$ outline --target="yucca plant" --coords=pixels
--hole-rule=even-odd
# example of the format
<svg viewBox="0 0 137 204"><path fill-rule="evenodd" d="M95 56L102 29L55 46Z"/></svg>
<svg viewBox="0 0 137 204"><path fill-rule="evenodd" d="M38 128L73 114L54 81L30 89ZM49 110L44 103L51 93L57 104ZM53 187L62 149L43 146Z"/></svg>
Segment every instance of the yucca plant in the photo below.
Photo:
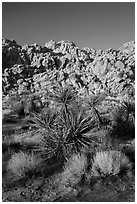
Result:
<svg viewBox="0 0 137 204"><path fill-rule="evenodd" d="M129 100L131 99L125 99L127 100L123 100L112 112L112 116L114 121L119 121L122 117L122 120L126 122L129 119L130 115L135 119L135 105L134 101Z"/></svg>
<svg viewBox="0 0 137 204"><path fill-rule="evenodd" d="M43 154L47 155L47 159L55 155L56 157L60 158L60 157L64 158L69 157L69 155L73 152L80 152L82 148L89 147L92 143L96 143L98 139L94 136L93 136L92 132L96 127L96 123L93 117L91 116L86 116L84 110L78 110L80 109L76 110L78 111L71 109L68 116L66 116L65 110L60 113L60 115L58 115L50 110L46 113L44 115L44 119L42 116L43 114L35 114L35 117L31 120L34 122L34 126L37 126L43 135L43 142L41 142L42 150L43 150Z"/></svg>
<svg viewBox="0 0 137 204"><path fill-rule="evenodd" d="M57 129L57 130L50 131L45 134L45 133L40 145L41 145L42 149L41 147L42 153L41 151L41 156L43 156L47 159L53 158L53 157L57 159L58 160L62 160L62 161L66 160L70 153L73 153L71 152L72 146L74 144L67 142L66 137L67 139L67 130L63 129L61 130Z"/></svg>
<svg viewBox="0 0 137 204"><path fill-rule="evenodd" d="M135 102L130 99L127 98L125 101L124 99L122 103L125 108L127 112L127 116L126 120L130 119L129 118L129 115L132 115L134 118L135 120Z"/></svg>
<svg viewBox="0 0 137 204"><path fill-rule="evenodd" d="M96 94L98 95L93 95L88 97L85 101L85 106L86 104L87 109L92 111L95 117L96 121L98 121L99 125L99 126L103 125L103 120L97 108L105 98L105 95L103 94Z"/></svg>
<svg viewBox="0 0 137 204"><path fill-rule="evenodd" d="M50 96L51 100L55 101L56 103L57 111L51 111L51 109L50 109L44 113L39 114L35 114L35 116L32 121L33 121L35 126L36 126L40 129L44 130L42 134L44 134L43 146L47 153L48 157L55 155L60 157L61 155L66 158L69 154L68 152L72 151L76 152L80 152L82 148L86 148L90 146L94 143L94 144L98 141L96 136L92 134L92 130L93 132L97 126L96 122L93 117L92 115L88 116L87 117L86 112L84 108L79 106L77 101L76 98L77 94L73 87L69 86L64 86L66 87L62 87L55 89L55 91Z"/></svg>
<svg viewBox="0 0 137 204"><path fill-rule="evenodd" d="M135 120L134 116L135 114L133 110L134 110L134 108L128 104L125 103L124 105L122 104L118 106L112 111L111 116L112 125L111 136L116 137L120 139L127 139L134 138L135 136ZM128 106L130 107L127 107Z"/></svg>
<svg viewBox="0 0 137 204"><path fill-rule="evenodd" d="M56 117L57 119L58 113L54 110L49 109L51 108L46 108L48 109L43 112L37 113L36 112L32 113L31 114L31 118L32 126L36 126L35 127L43 129L47 131L53 131L51 130L55 129L56 121Z"/></svg>
<svg viewBox="0 0 137 204"><path fill-rule="evenodd" d="M53 101L55 102L56 106L59 110L60 111L65 111L68 115L69 113L69 107L76 101L77 97L77 93L75 89L71 86L67 86L61 87L63 86L58 86L58 88L57 86L53 92L49 94L49 98Z"/></svg>
<svg viewBox="0 0 137 204"><path fill-rule="evenodd" d="M65 114L61 115L60 120L61 118L60 127L62 129L67 129L66 141L69 143L73 143L74 148L76 151L80 151L81 149L81 148L90 146L92 143L97 142L97 139L94 135L93 137L92 131L94 131L96 127L97 127L96 122L92 116L87 116L86 117L85 112L82 108L81 110L77 109L78 110L72 110L70 111L69 120L66 118Z"/></svg>
<svg viewBox="0 0 137 204"><path fill-rule="evenodd" d="M70 144L67 144L66 141L67 129L63 128L61 129L59 125L58 116L58 112L55 111L48 108L45 112L41 113L32 113L31 116L31 125L37 128L40 134L41 134L41 139L42 137L39 147L39 151L41 151L41 154L46 156L47 159L52 158L50 157L56 156L57 158L61 158L63 157L65 158L66 153L67 155L67 149Z"/></svg>

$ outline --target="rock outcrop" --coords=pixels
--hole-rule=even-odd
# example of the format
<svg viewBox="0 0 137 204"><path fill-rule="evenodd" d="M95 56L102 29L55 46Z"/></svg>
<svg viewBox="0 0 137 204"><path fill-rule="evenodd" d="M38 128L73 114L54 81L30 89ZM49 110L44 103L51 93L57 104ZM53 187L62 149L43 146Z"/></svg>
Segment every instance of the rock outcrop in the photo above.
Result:
<svg viewBox="0 0 137 204"><path fill-rule="evenodd" d="M2 39L2 65L3 95L9 95L13 93L21 94L27 91L33 92L44 93L45 90L51 89L58 83L62 85L67 84L71 84L79 90L79 94L83 95L86 93L93 94L97 93L104 92L111 96L116 97L122 97L127 94L133 96L134 96L135 76L135 42L125 43L119 50L109 49L105 51L86 48L80 49L72 42L66 41L62 41L57 43L52 40L45 44L45 46L43 47L36 44L32 45L28 45L22 46L18 45L16 41L12 40Z"/></svg>

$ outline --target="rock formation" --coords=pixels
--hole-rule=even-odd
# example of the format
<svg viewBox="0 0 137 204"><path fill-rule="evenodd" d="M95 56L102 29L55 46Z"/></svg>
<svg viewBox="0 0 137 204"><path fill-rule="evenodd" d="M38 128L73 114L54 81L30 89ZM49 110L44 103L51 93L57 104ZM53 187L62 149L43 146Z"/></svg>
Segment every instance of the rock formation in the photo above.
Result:
<svg viewBox="0 0 137 204"><path fill-rule="evenodd" d="M52 40L45 44L45 46L43 47L36 44L22 46L18 45L16 41L12 40L2 39L2 65L3 95L10 95L14 93L18 94L22 94L27 91L40 93L44 93L44 91L50 89L58 83L62 85L67 84L71 84L79 90L79 94L83 95L86 93L92 94L104 92L111 96L116 97L122 97L127 94L133 96L134 96L135 76L135 42L125 43L119 50L109 49L105 51L86 48L80 49L72 42L66 41L62 41L57 43Z"/></svg>

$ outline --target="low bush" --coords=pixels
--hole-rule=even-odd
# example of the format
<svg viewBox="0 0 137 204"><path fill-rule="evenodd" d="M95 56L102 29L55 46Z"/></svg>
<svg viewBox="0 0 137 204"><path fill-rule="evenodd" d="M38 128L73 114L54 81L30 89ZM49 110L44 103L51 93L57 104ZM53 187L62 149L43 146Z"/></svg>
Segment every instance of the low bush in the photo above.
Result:
<svg viewBox="0 0 137 204"><path fill-rule="evenodd" d="M7 168L8 171L14 175L16 179L20 179L26 176L30 173L30 174L36 172L40 165L41 161L41 160L37 158L34 154L30 154L21 152L17 153L15 153L11 158L9 161Z"/></svg>
<svg viewBox="0 0 137 204"><path fill-rule="evenodd" d="M87 164L87 159L85 155L83 154L74 154L66 163L64 167L64 171L61 174L61 184L65 186L72 187L79 183L81 181L82 175L84 175L86 170Z"/></svg>
<svg viewBox="0 0 137 204"><path fill-rule="evenodd" d="M130 170L131 170L131 164L129 160L124 154L119 151L109 150L105 150L107 151L103 151L97 152L93 159L92 169L91 170L91 175L94 177L104 177L114 175L120 174L122 172L126 172Z"/></svg>

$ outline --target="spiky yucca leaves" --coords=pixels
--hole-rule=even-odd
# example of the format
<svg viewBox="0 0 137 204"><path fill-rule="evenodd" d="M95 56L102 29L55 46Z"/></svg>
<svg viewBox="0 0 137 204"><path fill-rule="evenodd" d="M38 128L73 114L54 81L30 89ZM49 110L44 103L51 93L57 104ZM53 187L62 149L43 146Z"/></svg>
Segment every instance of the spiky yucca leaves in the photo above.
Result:
<svg viewBox="0 0 137 204"><path fill-rule="evenodd" d="M78 109L71 110L69 115L67 118L65 114L61 115L60 120L60 128L63 129L67 129L66 141L69 143L72 143L74 148L76 151L76 152L81 150L81 148L90 146L93 143L97 142L97 137L93 136L92 131L94 131L96 128L97 127L96 122L92 116L86 116L85 112L82 108L81 111L78 107Z"/></svg>
<svg viewBox="0 0 137 204"><path fill-rule="evenodd" d="M41 142L41 147L42 153L41 151L41 156L44 156L47 160L54 157L55 158L58 160L63 161L67 159L70 155L72 153L71 149L72 149L73 144L67 141L67 137L68 133L67 134L67 129L55 129L57 130L50 131L45 134Z"/></svg>
<svg viewBox="0 0 137 204"><path fill-rule="evenodd" d="M60 111L65 111L66 113L70 113L69 112L68 108L76 101L77 97L77 93L75 89L71 86L66 86L64 87L60 86L56 88L53 92L54 93L49 94L49 98L53 101L55 102L56 106L59 110Z"/></svg>
<svg viewBox="0 0 137 204"><path fill-rule="evenodd" d="M48 109L43 112L39 113L31 113L31 118L32 126L34 126L38 128L42 128L46 130L47 131L52 131L55 127L56 123L56 119L58 115L58 113L54 110L49 109L51 108L46 108Z"/></svg>
<svg viewBox="0 0 137 204"><path fill-rule="evenodd" d="M132 99L127 98L125 101L124 99L122 103L125 108L127 113L127 117L126 120L128 120L130 115L133 117L134 117L135 120L135 103L136 102L132 101Z"/></svg>
<svg viewBox="0 0 137 204"><path fill-rule="evenodd" d="M120 120L121 116L122 117L124 121L128 121L128 120L130 117L131 115L135 120L135 102L130 99L126 98L128 99L122 101L120 105L119 103L119 106L116 107L112 113L113 117L113 120L116 121Z"/></svg>
<svg viewBox="0 0 137 204"><path fill-rule="evenodd" d="M112 119L112 125L111 136L114 136L120 139L130 139L135 137L135 118L134 105L126 102L124 102L118 106L113 110L111 114L112 114L111 121Z"/></svg>
<svg viewBox="0 0 137 204"><path fill-rule="evenodd" d="M99 126L102 125L103 125L103 120L98 110L97 109L97 108L105 98L105 95L103 94L99 94L90 96L85 100L85 104L88 110L92 110L93 114L94 114L95 118L98 122Z"/></svg>
<svg viewBox="0 0 137 204"><path fill-rule="evenodd" d="M55 101L56 103L57 111L58 115L55 113L52 114L52 112L49 108L49 112L46 112L44 118L42 116L43 114L39 115L37 114L35 118L34 116L33 122L38 125L41 130L41 128L45 129L44 145L43 145L47 153L48 157L55 155L57 155L55 156L61 155L61 157L66 157L70 151L71 150L75 152L79 152L82 148L86 148L97 142L97 137L93 136L92 131L97 127L96 122L93 117L92 115L88 116L87 117L85 109L79 106L77 101L76 98L77 94L73 87L69 86L64 86L66 87L62 87L55 89L54 94L51 94L51 100Z"/></svg>
<svg viewBox="0 0 137 204"><path fill-rule="evenodd" d="M49 109L44 115L44 117L43 118L43 114L35 114L35 117L31 120L34 122L34 126L38 127L39 130L43 136L43 140L41 143L43 154L45 154L47 158L49 158L53 156L55 156L59 158L66 158L70 156L72 152L80 152L82 148L87 148L93 144L97 143L97 137L95 137L95 133L93 136L92 131L94 131L96 127L96 123L93 117L91 116L86 116L86 112L82 109L78 108L72 108L67 116L65 111L66 110L62 111L58 116L57 113L53 112Z"/></svg>
<svg viewBox="0 0 137 204"><path fill-rule="evenodd" d="M58 112L55 111L50 109L47 109L45 112L41 113L33 113L31 118L32 126L36 127L41 135L41 141L39 145L39 151L41 152L41 156L44 156L46 160L47 159L48 159L55 156L55 157L59 159L61 158L65 158L68 153L69 149L69 147L72 145L67 143L66 138L68 134L67 133L67 128L60 128L58 117Z"/></svg>
<svg viewBox="0 0 137 204"><path fill-rule="evenodd" d="M74 152L76 153L81 151L83 148L87 148L93 145L94 146L98 141L97 136L96 138L95 134L93 135L92 131L94 131L96 127L96 123L93 119L91 115L86 117L85 116L82 110L81 111L76 113L71 112L69 116L69 121L65 114L60 116L57 125L53 130L49 129L49 130L44 138L44 145L43 145L47 156L50 157L55 155L59 158L69 158L73 151Z"/></svg>

